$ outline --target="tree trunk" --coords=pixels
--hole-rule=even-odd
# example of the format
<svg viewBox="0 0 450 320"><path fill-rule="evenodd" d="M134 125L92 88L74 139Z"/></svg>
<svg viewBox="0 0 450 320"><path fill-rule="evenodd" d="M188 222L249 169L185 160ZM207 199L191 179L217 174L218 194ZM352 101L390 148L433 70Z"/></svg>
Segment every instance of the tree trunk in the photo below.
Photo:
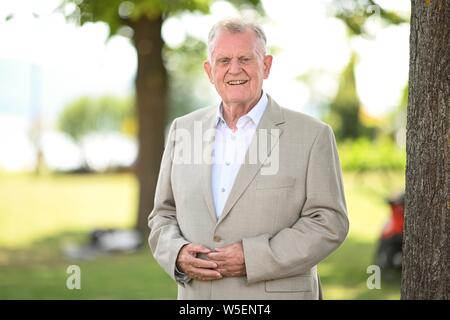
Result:
<svg viewBox="0 0 450 320"><path fill-rule="evenodd" d="M450 228L449 203L450 161L449 153L450 145L450 111L449 107L450 89L449 84L450 30L450 0L413 0L411 10L410 63L407 129L406 205L403 250L402 299L450 299Z"/></svg>
<svg viewBox="0 0 450 320"><path fill-rule="evenodd" d="M139 186L139 196L138 215L136 227L145 237L148 233L147 218L153 207L154 196L160 163L164 147L164 136L166 121L167 72L163 63L162 54L163 41L161 37L162 17L158 16L152 19L144 16L132 24L134 32L133 40L138 54L138 67L136 79L136 86L138 129L139 151L136 170Z"/></svg>

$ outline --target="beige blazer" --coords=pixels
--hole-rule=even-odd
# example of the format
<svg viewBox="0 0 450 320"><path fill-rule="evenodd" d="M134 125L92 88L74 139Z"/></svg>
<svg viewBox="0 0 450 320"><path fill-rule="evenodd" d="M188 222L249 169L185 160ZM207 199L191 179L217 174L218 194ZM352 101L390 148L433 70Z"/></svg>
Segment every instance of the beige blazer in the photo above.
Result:
<svg viewBox="0 0 450 320"><path fill-rule="evenodd" d="M248 149L266 145L266 150L262 147L257 149L263 151L256 161L251 159L249 150L237 176L220 218L216 218L211 189L211 162L199 158L199 144L207 160L214 136L207 137L209 132L214 134L216 107L200 109L173 121L163 156L156 190L154 207L149 217L149 244L155 258L164 270L176 280L174 272L177 255L182 246L188 243L198 243L210 248L222 246L239 241L243 242L247 277L230 277L212 281L192 280L186 283L178 281L178 299L318 299L320 288L316 266L343 242L348 232L348 222L339 160L334 135L329 126L307 115L282 108L271 97L260 122L257 131ZM187 161L189 153L185 139L197 133L197 145L190 143L192 161ZM276 174L270 174L271 168L276 168L276 161L279 165ZM205 133L203 139L198 139L198 132Z"/></svg>

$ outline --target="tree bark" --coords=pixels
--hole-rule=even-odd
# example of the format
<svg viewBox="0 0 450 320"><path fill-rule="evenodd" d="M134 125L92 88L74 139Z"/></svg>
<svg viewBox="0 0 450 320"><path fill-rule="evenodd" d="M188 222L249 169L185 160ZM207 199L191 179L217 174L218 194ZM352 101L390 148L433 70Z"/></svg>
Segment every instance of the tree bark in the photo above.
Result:
<svg viewBox="0 0 450 320"><path fill-rule="evenodd" d="M137 161L136 172L139 184L139 194L138 215L136 227L144 236L148 236L147 218L153 206L154 196L160 163L164 147L164 135L167 116L167 74L162 57L163 41L161 37L162 17L149 18L143 15L138 21L132 23L134 34L133 39L138 55L138 64L136 80L136 87L139 153Z"/></svg>
<svg viewBox="0 0 450 320"><path fill-rule="evenodd" d="M406 206L403 251L403 262L401 299L450 299L450 200L450 159L449 155L450 143L450 111L449 107L450 89L449 69L450 45L450 0L413 0L411 8L410 60L407 132Z"/></svg>

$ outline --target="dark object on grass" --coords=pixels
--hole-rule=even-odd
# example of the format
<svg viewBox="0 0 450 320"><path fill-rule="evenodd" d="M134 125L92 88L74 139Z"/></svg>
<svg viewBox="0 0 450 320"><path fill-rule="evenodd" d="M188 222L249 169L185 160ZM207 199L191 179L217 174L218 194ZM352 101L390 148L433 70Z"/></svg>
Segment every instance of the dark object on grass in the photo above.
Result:
<svg viewBox="0 0 450 320"><path fill-rule="evenodd" d="M107 252L133 251L138 249L142 245L141 234L136 230L129 230L107 229L97 229L92 232L90 236L91 240L91 245L99 250Z"/></svg>
<svg viewBox="0 0 450 320"><path fill-rule="evenodd" d="M89 244L84 246L72 245L66 245L63 250L66 257L74 259L92 259L99 255L102 255L116 253L129 253L134 252L142 246L142 236L137 230L117 229L96 229L89 233Z"/></svg>
<svg viewBox="0 0 450 320"><path fill-rule="evenodd" d="M375 263L382 269L401 269L402 263L402 245L403 235L404 213L404 193L399 194L386 200L390 206L391 212L389 219L383 228L376 254L376 259Z"/></svg>

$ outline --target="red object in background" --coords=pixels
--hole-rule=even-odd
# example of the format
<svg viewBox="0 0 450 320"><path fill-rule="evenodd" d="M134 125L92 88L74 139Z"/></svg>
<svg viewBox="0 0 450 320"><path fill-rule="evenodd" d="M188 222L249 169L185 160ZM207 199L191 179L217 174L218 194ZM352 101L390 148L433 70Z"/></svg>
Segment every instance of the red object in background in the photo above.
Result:
<svg viewBox="0 0 450 320"><path fill-rule="evenodd" d="M402 262L403 224L404 226L404 192L398 195L386 200L390 207L390 215L387 222L384 226L381 233L375 258L375 264L384 270L393 269L401 270Z"/></svg>
<svg viewBox="0 0 450 320"><path fill-rule="evenodd" d="M391 216L390 218L384 227L382 233L382 239L390 238L395 235L403 233L404 215L404 207L403 198L401 202L397 199L395 200L389 201L391 208Z"/></svg>

